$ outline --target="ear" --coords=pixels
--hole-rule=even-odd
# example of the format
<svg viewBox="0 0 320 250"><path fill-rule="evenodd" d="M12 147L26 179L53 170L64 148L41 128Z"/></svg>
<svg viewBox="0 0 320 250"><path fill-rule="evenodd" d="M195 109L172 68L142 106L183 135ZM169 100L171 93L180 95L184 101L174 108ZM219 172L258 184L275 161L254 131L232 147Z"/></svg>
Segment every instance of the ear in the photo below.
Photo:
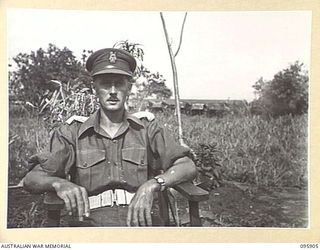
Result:
<svg viewBox="0 0 320 250"><path fill-rule="evenodd" d="M96 90L96 84L97 86L96 82L96 78L97 77L93 76L91 83L94 89Z"/></svg>
<svg viewBox="0 0 320 250"><path fill-rule="evenodd" d="M128 82L128 93L131 93L132 88L133 84L132 82Z"/></svg>
<svg viewBox="0 0 320 250"><path fill-rule="evenodd" d="M131 92L133 83L132 79L128 78L127 81L127 95L129 96Z"/></svg>

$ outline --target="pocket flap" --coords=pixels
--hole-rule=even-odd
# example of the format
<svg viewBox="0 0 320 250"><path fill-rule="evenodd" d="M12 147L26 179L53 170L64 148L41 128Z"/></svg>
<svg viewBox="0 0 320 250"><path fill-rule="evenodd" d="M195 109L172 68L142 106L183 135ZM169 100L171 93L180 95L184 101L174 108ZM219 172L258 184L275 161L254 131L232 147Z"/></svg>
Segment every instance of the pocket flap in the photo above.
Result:
<svg viewBox="0 0 320 250"><path fill-rule="evenodd" d="M94 150L84 150L78 151L78 162L77 166L81 168L88 168L93 166L100 162L105 160L106 159L105 150L100 150L96 149Z"/></svg>
<svg viewBox="0 0 320 250"><path fill-rule="evenodd" d="M123 148L122 151L122 159L126 161L128 161L138 165L143 165L146 163L144 162L146 150L145 148L141 148L131 147L129 148Z"/></svg>

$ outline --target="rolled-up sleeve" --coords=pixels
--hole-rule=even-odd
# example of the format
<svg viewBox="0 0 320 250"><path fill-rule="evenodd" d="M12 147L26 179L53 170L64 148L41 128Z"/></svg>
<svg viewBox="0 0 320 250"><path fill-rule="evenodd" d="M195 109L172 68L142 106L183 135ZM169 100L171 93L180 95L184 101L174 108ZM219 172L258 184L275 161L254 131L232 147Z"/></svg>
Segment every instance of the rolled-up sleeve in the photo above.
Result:
<svg viewBox="0 0 320 250"><path fill-rule="evenodd" d="M33 161L35 161L40 165L35 169L45 172L51 176L55 176L65 178L74 164L75 164L75 145L72 131L67 126L63 126L53 132L51 136L50 142L47 148L44 152L36 154L33 158Z"/></svg>
<svg viewBox="0 0 320 250"><path fill-rule="evenodd" d="M183 157L188 156L189 152L189 149L178 144L177 142L169 132L165 129L159 126L155 120L149 124L148 129L148 134L149 146L152 152L152 154L156 162L155 166L152 167L157 169L155 170L166 170L171 167L176 160Z"/></svg>

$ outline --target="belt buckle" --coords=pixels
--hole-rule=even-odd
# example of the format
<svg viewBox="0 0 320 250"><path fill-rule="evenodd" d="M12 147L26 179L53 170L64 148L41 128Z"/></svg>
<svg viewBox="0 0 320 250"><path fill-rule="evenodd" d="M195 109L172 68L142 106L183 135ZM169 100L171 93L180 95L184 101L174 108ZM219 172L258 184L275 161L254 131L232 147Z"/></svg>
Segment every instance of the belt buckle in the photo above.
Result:
<svg viewBox="0 0 320 250"><path fill-rule="evenodd" d="M124 191L125 192L124 190L120 189L115 189L114 191L115 197L114 195L115 199L114 201L118 206L121 205L126 205L125 195Z"/></svg>
<svg viewBox="0 0 320 250"><path fill-rule="evenodd" d="M131 193L123 189L116 189L114 190L108 190L95 196L90 196L89 199L89 205L90 209L98 208L103 207L113 207L114 205L118 206L125 205L129 205L131 201L135 194L136 193Z"/></svg>
<svg viewBox="0 0 320 250"><path fill-rule="evenodd" d="M134 193L131 193L123 189L115 189L114 191L116 199L116 203L118 206L121 205L129 205L134 195Z"/></svg>

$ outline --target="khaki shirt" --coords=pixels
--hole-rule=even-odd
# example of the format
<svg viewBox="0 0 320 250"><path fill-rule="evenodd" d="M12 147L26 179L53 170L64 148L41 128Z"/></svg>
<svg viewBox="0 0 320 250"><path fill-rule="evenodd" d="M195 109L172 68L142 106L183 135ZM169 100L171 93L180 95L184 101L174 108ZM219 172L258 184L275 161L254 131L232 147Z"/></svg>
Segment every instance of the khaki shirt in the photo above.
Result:
<svg viewBox="0 0 320 250"><path fill-rule="evenodd" d="M65 178L67 174L71 173L73 182L86 188L89 195L94 195L106 189L122 188L134 192L143 183L154 176L161 173L170 167L174 161L187 155L189 151L187 148L181 146L158 125L156 121L149 122L146 118L139 119L127 113L126 112L124 122L113 139L99 126L99 115L100 109L83 122L74 121L70 124L65 124L53 132L50 142L49 148L46 153L41 153L37 155L37 160L40 164L35 169L44 171L50 175Z"/></svg>

